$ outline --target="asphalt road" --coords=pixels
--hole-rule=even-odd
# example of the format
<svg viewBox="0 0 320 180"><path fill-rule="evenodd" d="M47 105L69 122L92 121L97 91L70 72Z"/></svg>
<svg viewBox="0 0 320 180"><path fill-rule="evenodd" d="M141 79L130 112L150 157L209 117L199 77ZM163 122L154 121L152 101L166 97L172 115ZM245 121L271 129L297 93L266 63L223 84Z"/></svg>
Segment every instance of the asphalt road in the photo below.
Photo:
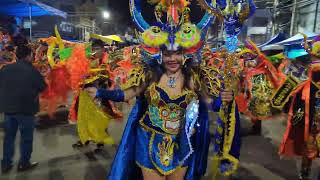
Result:
<svg viewBox="0 0 320 180"><path fill-rule="evenodd" d="M98 180L107 179L107 173L113 159L117 147L105 146L103 151L99 153L94 153L95 146L94 145L81 149L73 149L72 144L77 141L77 133L74 125L70 125L66 123L67 113L62 109L56 119L48 121L46 115L42 114L41 119L38 123L34 138L34 145L33 160L40 163L39 167L31 171L19 173L15 169L6 175L0 175L0 180ZM263 136L246 136L242 138L241 165L234 179L245 180L297 180L297 175L299 161L294 159L282 159L277 155L278 146L281 141L282 136L284 132L285 126L284 120L279 119L263 123ZM109 128L109 132L115 139L119 143L125 123L113 122ZM242 117L242 131L246 131L250 127L250 122ZM313 179L316 180L316 174L319 169L319 160L313 165ZM211 179L211 170L209 164L207 176L202 179ZM126 105L123 105L126 117L130 108ZM2 148L3 130L0 129L0 142ZM17 147L15 160L18 160L18 149ZM218 176L218 180L228 179L227 178ZM2 149L1 147L0 152L2 155ZM19 140L17 139L17 145Z"/></svg>

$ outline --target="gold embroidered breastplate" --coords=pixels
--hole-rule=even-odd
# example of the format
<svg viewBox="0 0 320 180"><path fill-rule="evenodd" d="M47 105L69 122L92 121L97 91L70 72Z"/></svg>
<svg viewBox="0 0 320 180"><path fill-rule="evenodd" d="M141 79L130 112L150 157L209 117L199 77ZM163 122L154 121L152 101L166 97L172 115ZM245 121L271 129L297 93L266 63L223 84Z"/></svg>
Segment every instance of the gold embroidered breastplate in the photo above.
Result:
<svg viewBox="0 0 320 180"><path fill-rule="evenodd" d="M180 127L182 126L185 113L186 109L188 105L194 97L198 97L195 93L189 90L185 90L180 94L174 97L169 96L165 89L162 88L153 83L147 90L145 93L145 96L148 100L148 108L146 113L142 119L141 118L140 124L146 129L160 133L169 134L175 135L179 133Z"/></svg>

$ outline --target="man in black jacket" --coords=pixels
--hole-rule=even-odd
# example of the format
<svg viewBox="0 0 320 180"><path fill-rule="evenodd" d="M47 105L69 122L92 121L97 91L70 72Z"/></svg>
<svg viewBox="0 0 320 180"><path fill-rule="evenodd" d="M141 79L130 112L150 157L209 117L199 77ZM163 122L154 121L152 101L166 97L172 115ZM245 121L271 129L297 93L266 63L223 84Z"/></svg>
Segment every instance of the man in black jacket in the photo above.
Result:
<svg viewBox="0 0 320 180"><path fill-rule="evenodd" d="M36 167L39 163L31 163L30 160L32 151L34 124L34 116L39 110L39 93L45 90L46 84L42 76L32 65L33 56L30 48L26 46L19 46L16 51L17 58L17 62L13 64L7 65L0 70L0 112L4 112L5 116L4 126L5 134L3 144L3 158L1 162L2 166L2 173L8 173L12 168L12 160L14 153L14 146L15 138L18 128L20 131L21 136L20 145L20 159L18 167L18 171L24 171Z"/></svg>

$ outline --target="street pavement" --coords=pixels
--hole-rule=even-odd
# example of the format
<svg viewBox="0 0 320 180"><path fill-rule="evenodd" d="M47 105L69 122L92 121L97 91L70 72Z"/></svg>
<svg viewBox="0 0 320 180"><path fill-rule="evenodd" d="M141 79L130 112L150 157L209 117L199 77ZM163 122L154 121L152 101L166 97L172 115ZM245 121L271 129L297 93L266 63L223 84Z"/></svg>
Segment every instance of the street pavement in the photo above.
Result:
<svg viewBox="0 0 320 180"><path fill-rule="evenodd" d="M73 149L71 145L77 141L77 134L75 125L69 125L66 120L67 114L62 108L56 118L48 121L45 113L40 116L34 138L34 145L33 160L39 162L39 167L33 170L21 173L16 172L16 167L8 174L4 175L0 175L0 180L98 180L107 179L107 173L110 168L116 150L116 146L105 146L102 152L98 153L94 153L95 145L90 145L82 149ZM241 161L239 170L233 179L244 180L296 180L300 160L280 158L277 153L280 142L285 129L285 122L282 118L270 121L263 122L263 136L246 136L242 138ZM127 105L123 104L123 110L126 116L124 122L114 122L110 125L109 132L114 138L116 142L120 141L126 118L130 109ZM251 124L245 117L242 117L241 123L243 132L247 131ZM313 180L316 180L316 173L320 168L318 159L313 166ZM210 164L209 162L208 172L203 179L209 180L212 173ZM15 162L17 162L19 151L18 145L19 139L18 137L16 143L17 144ZM0 127L0 142L1 147L4 134ZM218 180L223 180L229 178L223 177L218 177ZM2 154L2 148L0 148L0 154ZM211 157L208 158L210 163Z"/></svg>

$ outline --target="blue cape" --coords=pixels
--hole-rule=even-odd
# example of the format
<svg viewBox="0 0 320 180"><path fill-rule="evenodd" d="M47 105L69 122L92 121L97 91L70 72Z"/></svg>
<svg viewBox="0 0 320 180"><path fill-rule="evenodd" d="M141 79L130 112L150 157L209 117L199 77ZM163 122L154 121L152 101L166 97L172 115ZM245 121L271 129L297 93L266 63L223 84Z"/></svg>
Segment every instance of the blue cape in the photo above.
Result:
<svg viewBox="0 0 320 180"><path fill-rule="evenodd" d="M139 120L142 116L146 110L147 105L146 100L142 97L138 97L136 102L130 114L119 146L110 171L108 179L117 180L129 180L142 179L141 170L137 166L135 162L135 148L136 138L138 138L136 134L139 124ZM195 127L196 131L192 139L192 143L194 150L191 164L188 168L187 173L185 177L186 180L196 180L201 178L205 174L207 166L208 153L210 138L209 130L208 111L205 103L200 101L199 116Z"/></svg>

